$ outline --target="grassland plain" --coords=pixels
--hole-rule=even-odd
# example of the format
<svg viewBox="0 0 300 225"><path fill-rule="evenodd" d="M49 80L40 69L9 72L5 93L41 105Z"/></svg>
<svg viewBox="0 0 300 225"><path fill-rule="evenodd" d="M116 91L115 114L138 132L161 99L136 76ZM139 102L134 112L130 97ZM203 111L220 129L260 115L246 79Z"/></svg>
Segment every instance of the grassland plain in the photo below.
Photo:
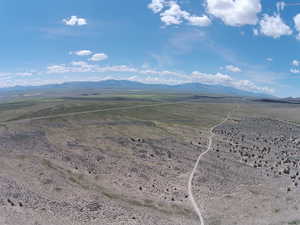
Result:
<svg viewBox="0 0 300 225"><path fill-rule="evenodd" d="M286 104L263 104L235 98L218 98L210 96L139 94L135 93L100 97L36 98L0 104L0 222L5 225L30 224L81 224L150 224L188 225L199 224L198 219L190 204L187 189L188 177L200 153L206 150L209 128L223 120L238 102L241 106L239 111L232 115L232 119L214 130L215 135L212 152L201 161L193 183L193 189L197 203L202 208L205 220L210 225L274 225L297 224L300 218L299 164L300 160L300 127L283 121L299 122L300 108Z"/></svg>

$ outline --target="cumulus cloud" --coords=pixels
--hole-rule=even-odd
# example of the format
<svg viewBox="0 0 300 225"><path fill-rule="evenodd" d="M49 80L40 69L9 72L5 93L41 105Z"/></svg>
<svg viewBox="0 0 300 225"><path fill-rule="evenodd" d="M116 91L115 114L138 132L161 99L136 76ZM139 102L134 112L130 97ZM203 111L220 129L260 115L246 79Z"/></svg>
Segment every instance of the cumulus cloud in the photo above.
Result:
<svg viewBox="0 0 300 225"><path fill-rule="evenodd" d="M214 74L207 74L196 71L192 72L193 82L198 82L207 84L218 85L228 86L236 88L242 90L254 92L262 92L271 94L274 93L274 89L267 87L260 87L256 85L252 82L248 80L237 80L228 75L220 73Z"/></svg>
<svg viewBox="0 0 300 225"><path fill-rule="evenodd" d="M188 17L189 15L189 13L185 11L181 10L181 8L176 2L172 1L169 4L169 9L166 10L160 14L161 18L161 21L165 23L166 25L170 25L175 24L177 25L182 23L183 19Z"/></svg>
<svg viewBox="0 0 300 225"><path fill-rule="evenodd" d="M182 10L180 5L175 1L156 0L152 0L152 2L147 6L155 13L159 13L160 11L160 18L163 23L167 26L172 25L178 25L184 22L184 21L191 25L196 26L205 27L203 26L208 26L212 23L208 16L205 15L201 16L192 15L188 12L184 10ZM167 9L163 11L163 10L166 6L168 8Z"/></svg>
<svg viewBox="0 0 300 225"><path fill-rule="evenodd" d="M102 53L98 53L96 54L95 54L88 60L93 61L102 61L107 59L108 57L106 54Z"/></svg>
<svg viewBox="0 0 300 225"><path fill-rule="evenodd" d="M152 0L152 1L148 6L148 8L152 10L154 13L158 13L161 12L164 7L165 3L165 0Z"/></svg>
<svg viewBox="0 0 300 225"><path fill-rule="evenodd" d="M274 60L271 58L266 58L267 61L272 62Z"/></svg>
<svg viewBox="0 0 300 225"><path fill-rule="evenodd" d="M296 37L299 41L300 39L300 14L298 14L293 18L295 25L295 29L296 29L298 33Z"/></svg>
<svg viewBox="0 0 300 225"><path fill-rule="evenodd" d="M229 85L233 80L233 78L228 75L220 73L214 74L210 74L202 73L198 71L193 71L191 75L192 80L195 81L202 83L214 85Z"/></svg>
<svg viewBox="0 0 300 225"><path fill-rule="evenodd" d="M76 16L71 16L70 18L64 19L63 18L63 23L68 26L80 26L87 25L87 20L84 18L80 18Z"/></svg>
<svg viewBox="0 0 300 225"><path fill-rule="evenodd" d="M296 60L293 60L291 63L292 66L299 67L300 65L300 61ZM300 74L300 70L295 68L291 68L290 71L291 73L296 74Z"/></svg>
<svg viewBox="0 0 300 225"><path fill-rule="evenodd" d="M234 26L251 25L255 25L258 21L257 14L261 12L261 5L260 0L206 0L206 4L208 13L209 13L217 18L221 19L226 25Z"/></svg>
<svg viewBox="0 0 300 225"><path fill-rule="evenodd" d="M281 15L276 14L273 16L269 16L271 15L264 14L264 15L260 22L259 21L260 29L260 33L266 36L272 37L274 38L278 38L284 35L291 35L292 33L292 31L288 25L286 25L280 16Z"/></svg>
<svg viewBox="0 0 300 225"><path fill-rule="evenodd" d="M92 51L88 50L78 50L80 51L70 52L70 54L74 54L80 56L88 56L92 54Z"/></svg>
<svg viewBox="0 0 300 225"><path fill-rule="evenodd" d="M228 65L224 68L227 68L225 69L231 72L235 72L236 73L241 72L241 69L238 67L232 65Z"/></svg>
<svg viewBox="0 0 300 225"><path fill-rule="evenodd" d="M300 61L296 60L293 60L291 64L294 66L296 66L296 67L300 66Z"/></svg>
<svg viewBox="0 0 300 225"><path fill-rule="evenodd" d="M296 69L291 69L290 72L294 74L299 74L300 72L300 70Z"/></svg>
<svg viewBox="0 0 300 225"><path fill-rule="evenodd" d="M277 11L279 12L284 10L286 6L286 3L284 2L277 2L276 5Z"/></svg>
<svg viewBox="0 0 300 225"><path fill-rule="evenodd" d="M272 88L266 87L259 87L252 82L248 80L240 80L238 81L234 81L232 85L237 88L243 90L257 92L262 92L270 94L274 93L274 90Z"/></svg>
<svg viewBox="0 0 300 225"><path fill-rule="evenodd" d="M208 26L211 24L211 20L207 17L209 16L204 15L202 16L190 16L185 19L189 22L190 26L191 25L203 27Z"/></svg>

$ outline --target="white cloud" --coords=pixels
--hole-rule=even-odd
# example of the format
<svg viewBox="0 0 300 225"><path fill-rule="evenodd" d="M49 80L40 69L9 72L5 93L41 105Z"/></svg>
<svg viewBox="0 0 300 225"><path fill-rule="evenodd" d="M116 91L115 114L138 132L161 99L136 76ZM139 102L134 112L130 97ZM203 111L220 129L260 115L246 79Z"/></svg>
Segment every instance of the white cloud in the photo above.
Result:
<svg viewBox="0 0 300 225"><path fill-rule="evenodd" d="M75 25L80 26L87 25L87 20L84 18L80 18L76 16L71 16L70 18L64 19L63 18L63 22L65 25L72 26L77 26Z"/></svg>
<svg viewBox="0 0 300 225"><path fill-rule="evenodd" d="M88 60L93 61L102 61L107 59L108 57L106 54L102 53L98 53L96 54L95 54Z"/></svg>
<svg viewBox="0 0 300 225"><path fill-rule="evenodd" d="M284 2L277 2L276 5L277 11L279 12L284 10L286 6L286 3Z"/></svg>
<svg viewBox="0 0 300 225"><path fill-rule="evenodd" d="M175 1L171 1L170 3L169 1L169 9L168 9L160 14L161 16L161 21L165 23L166 25L170 25L175 24L177 25L182 23L183 19L189 17L189 13L185 11L181 10L181 8Z"/></svg>
<svg viewBox="0 0 300 225"><path fill-rule="evenodd" d="M259 87L252 82L248 80L241 80L239 81L234 81L232 85L237 88L243 90L257 92L262 92L270 94L274 93L274 90L272 88L266 87Z"/></svg>
<svg viewBox="0 0 300 225"><path fill-rule="evenodd" d="M211 20L205 15L201 16L190 16L185 19L189 22L189 24L196 26L204 27L205 26L209 26L211 24Z"/></svg>
<svg viewBox="0 0 300 225"><path fill-rule="evenodd" d="M300 61L296 60L293 60L292 63L292 65L297 67L300 66Z"/></svg>
<svg viewBox="0 0 300 225"><path fill-rule="evenodd" d="M248 80L237 80L228 75L220 73L214 74L207 74L196 71L192 72L193 82L198 82L207 84L218 85L228 86L236 88L242 90L254 92L261 92L270 94L274 93L274 89L267 87L260 87L256 85L252 82Z"/></svg>
<svg viewBox="0 0 300 225"><path fill-rule="evenodd" d="M258 19L257 14L261 12L261 5L260 0L206 0L207 11L212 15L222 20L226 25L235 26L249 25L253 25L257 24Z"/></svg>
<svg viewBox="0 0 300 225"><path fill-rule="evenodd" d="M228 65L224 68L227 68L225 69L231 72L235 72L236 73L241 72L241 69L238 67L232 65Z"/></svg>
<svg viewBox="0 0 300 225"><path fill-rule="evenodd" d="M296 69L291 69L290 72L294 74L300 74L300 70Z"/></svg>
<svg viewBox="0 0 300 225"><path fill-rule="evenodd" d="M161 12L160 14L160 18L163 23L167 26L172 25L178 25L184 22L184 21L188 22L188 24L195 26L208 26L212 23L208 16L205 15L201 16L192 15L188 12L184 10L182 10L180 5L175 1L156 0L152 0L152 2L147 6L155 13L157 13ZM162 12L162 11L165 7L169 7L167 9Z"/></svg>
<svg viewBox="0 0 300 225"><path fill-rule="evenodd" d="M298 33L296 37L299 41L300 39L300 14L298 14L294 17L293 21L294 20L295 25L295 29L296 29Z"/></svg>
<svg viewBox="0 0 300 225"><path fill-rule="evenodd" d="M83 61L74 61L69 65L62 64L60 65L52 65L47 67L47 74L53 74L74 73L82 73L86 72L95 73L116 72L127 72L132 73L139 72L142 74L147 74L151 73L147 70L143 70L139 71L138 69L126 66L127 65L109 66L105 66L103 67L96 65L89 64Z"/></svg>
<svg viewBox="0 0 300 225"><path fill-rule="evenodd" d="M253 34L256 36L260 35L259 34L259 33L258 29L254 28L253 30Z"/></svg>
<svg viewBox="0 0 300 225"><path fill-rule="evenodd" d="M30 72L20 72L15 74L18 76L27 77L27 76L31 76L34 74Z"/></svg>
<svg viewBox="0 0 300 225"><path fill-rule="evenodd" d="M292 31L289 26L285 24L280 16L275 14L274 16L270 16L266 14L264 14L264 15L259 24L260 24L260 33L266 36L272 37L274 38L278 38L284 35L291 35L292 33Z"/></svg>
<svg viewBox="0 0 300 225"><path fill-rule="evenodd" d="M47 73L49 74L64 73L70 72L66 66L64 65L66 64L63 64L59 65L52 65L47 67Z"/></svg>
<svg viewBox="0 0 300 225"><path fill-rule="evenodd" d="M88 50L81 50L74 52L70 52L70 54L74 54L80 56L88 56L92 54L92 51Z"/></svg>
<svg viewBox="0 0 300 225"><path fill-rule="evenodd" d="M272 62L274 60L271 58L266 58L267 61Z"/></svg>
<svg viewBox="0 0 300 225"><path fill-rule="evenodd" d="M96 70L98 72L123 72L134 73L139 72L139 70L135 68L129 67L125 65L118 65L120 66L115 66L101 67L97 67Z"/></svg>
<svg viewBox="0 0 300 225"><path fill-rule="evenodd" d="M148 6L148 8L152 10L154 13L158 13L161 12L164 7L165 3L165 0L152 0L152 1Z"/></svg>
<svg viewBox="0 0 300 225"><path fill-rule="evenodd" d="M72 64L70 65L83 67L87 67L90 65L86 62L82 61L74 61L70 63Z"/></svg>
<svg viewBox="0 0 300 225"><path fill-rule="evenodd" d="M300 14L298 14L294 17L295 27L297 31L300 31Z"/></svg>
<svg viewBox="0 0 300 225"><path fill-rule="evenodd" d="M210 74L202 73L198 71L193 71L191 75L192 81L195 82L195 81L207 84L216 85L226 85L226 86L230 84L233 80L233 78L228 75L227 75L220 73L214 74Z"/></svg>

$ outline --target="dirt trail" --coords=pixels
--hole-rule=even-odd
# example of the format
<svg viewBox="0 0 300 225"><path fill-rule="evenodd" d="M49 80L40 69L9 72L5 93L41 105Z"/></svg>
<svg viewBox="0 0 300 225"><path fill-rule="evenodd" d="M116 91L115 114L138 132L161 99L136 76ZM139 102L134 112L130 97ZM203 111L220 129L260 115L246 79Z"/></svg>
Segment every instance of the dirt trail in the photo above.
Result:
<svg viewBox="0 0 300 225"><path fill-rule="evenodd" d="M197 204L195 199L194 198L192 188L192 182L195 174L198 168L200 162L204 155L205 155L210 151L212 147L213 139L215 135L213 132L213 130L219 126L220 126L229 120L231 112L229 112L225 120L214 126L210 129L209 143L206 151L200 154L200 155L197 160L195 165L189 178L188 186L188 190L189 198L193 206L193 207L199 218L200 222L201 225L205 225L204 219L198 205Z"/></svg>

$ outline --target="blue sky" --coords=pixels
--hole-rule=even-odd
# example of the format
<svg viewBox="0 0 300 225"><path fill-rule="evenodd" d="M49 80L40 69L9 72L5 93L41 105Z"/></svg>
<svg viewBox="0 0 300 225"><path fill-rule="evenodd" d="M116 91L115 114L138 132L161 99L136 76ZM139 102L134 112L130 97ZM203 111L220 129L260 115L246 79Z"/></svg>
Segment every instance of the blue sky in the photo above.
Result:
<svg viewBox="0 0 300 225"><path fill-rule="evenodd" d="M116 0L105 1L93 0L80 1L68 0L34 1L0 0L0 23L2 30L0 37L1 48L0 55L0 88L18 85L37 85L87 80L94 81L109 79L125 79L150 83L161 83L174 84L192 82L230 86L249 91L270 93L279 96L300 96L300 5L296 5L294 0L279 1L261 0L139 0L132 1Z"/></svg>

